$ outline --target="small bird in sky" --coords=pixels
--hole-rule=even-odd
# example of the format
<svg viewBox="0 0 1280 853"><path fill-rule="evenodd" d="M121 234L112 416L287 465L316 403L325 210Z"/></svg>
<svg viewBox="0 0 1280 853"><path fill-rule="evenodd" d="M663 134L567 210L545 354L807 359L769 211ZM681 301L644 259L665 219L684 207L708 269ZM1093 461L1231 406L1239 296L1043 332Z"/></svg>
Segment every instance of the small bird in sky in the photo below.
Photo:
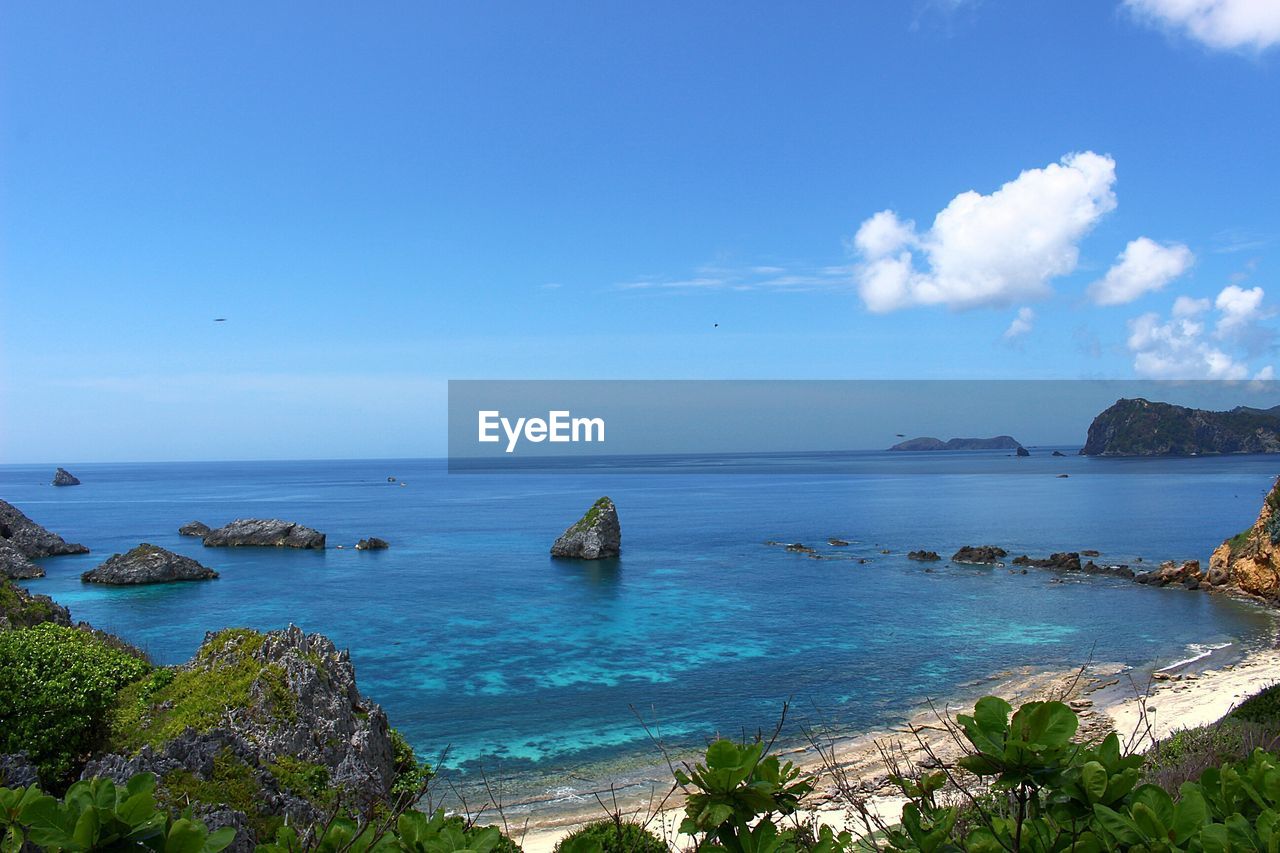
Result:
<svg viewBox="0 0 1280 853"><path fill-rule="evenodd" d="M228 318L216 318L215 317L214 322L219 323L226 322Z"/></svg>
<svg viewBox="0 0 1280 853"><path fill-rule="evenodd" d="M905 437L905 434L898 433L897 435L896 433L896 437Z"/></svg>
<svg viewBox="0 0 1280 853"><path fill-rule="evenodd" d="M719 324L718 323L716 323L712 325L714 326L712 327L718 328Z"/></svg>

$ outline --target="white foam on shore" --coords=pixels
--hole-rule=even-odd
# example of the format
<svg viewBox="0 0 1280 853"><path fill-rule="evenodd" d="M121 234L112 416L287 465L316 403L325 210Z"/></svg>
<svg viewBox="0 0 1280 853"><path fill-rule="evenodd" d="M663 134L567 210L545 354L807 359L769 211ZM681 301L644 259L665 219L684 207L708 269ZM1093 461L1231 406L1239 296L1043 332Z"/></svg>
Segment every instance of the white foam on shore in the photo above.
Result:
<svg viewBox="0 0 1280 853"><path fill-rule="evenodd" d="M1180 668L1196 662L1213 654L1214 652L1232 646L1230 642L1215 644L1204 644L1196 643L1188 644L1187 650L1193 656L1174 662L1155 671L1159 672L1165 672Z"/></svg>

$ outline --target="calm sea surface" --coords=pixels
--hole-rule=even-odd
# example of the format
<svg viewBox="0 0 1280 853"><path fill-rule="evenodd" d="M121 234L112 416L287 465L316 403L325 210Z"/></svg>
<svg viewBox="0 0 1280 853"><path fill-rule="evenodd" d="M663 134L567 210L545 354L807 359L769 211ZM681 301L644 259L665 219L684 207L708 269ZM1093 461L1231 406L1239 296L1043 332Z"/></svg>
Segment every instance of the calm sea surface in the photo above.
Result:
<svg viewBox="0 0 1280 853"><path fill-rule="evenodd" d="M49 528L92 549L91 555L43 560L49 576L25 584L71 607L73 616L128 638L165 664L187 660L208 630L236 624L271 630L292 622L350 648L362 690L385 706L393 722L426 757L450 747L451 763L465 773L485 767L526 783L525 795L550 778L653 754L637 712L674 745L694 745L714 733L770 728L788 697L798 717L819 716L855 730L882 726L924 697L948 697L976 679L1019 666L1065 667L1093 658L1142 665L1173 661L1223 643L1240 650L1274 642L1272 613L1221 597L1145 587L1107 577L1053 584L1054 573L915 563L904 558L909 549L928 548L947 555L963 544L999 544L1014 554L1097 548L1104 562L1200 558L1251 522L1280 464L1275 457L1162 460L1051 458L1043 452L1019 461L1000 452L920 455L877 453L652 460L629 473L536 472L513 475L449 475L440 460L75 465L82 487L51 488L52 466L0 466L0 495ZM222 573L214 582L120 589L81 584L80 573L144 540L194 557ZM281 517L326 531L329 550L211 549L177 534L178 525L197 519L216 526L238 517ZM623 528L623 559L598 563L552 561L550 543L602 493L616 500ZM814 560L763 544L767 539L819 545L833 535L853 544L821 552L856 559ZM386 552L355 552L356 539L373 535L392 543Z"/></svg>

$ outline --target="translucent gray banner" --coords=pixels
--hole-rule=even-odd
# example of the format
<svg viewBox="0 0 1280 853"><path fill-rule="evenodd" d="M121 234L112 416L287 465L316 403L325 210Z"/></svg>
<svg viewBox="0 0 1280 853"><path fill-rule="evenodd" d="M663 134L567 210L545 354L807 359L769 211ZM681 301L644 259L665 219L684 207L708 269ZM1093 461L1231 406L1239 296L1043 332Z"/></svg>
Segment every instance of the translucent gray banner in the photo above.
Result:
<svg viewBox="0 0 1280 853"><path fill-rule="evenodd" d="M1159 458L1189 460L1280 452L1280 385L1273 381L997 380L453 380L449 382L449 467L450 473L541 472L724 473L992 473L993 459L1017 460L1008 473L1045 473L1069 458L1112 461ZM1132 472L1133 466L1093 464L1089 473ZM1213 470L1209 465L1185 464L1185 473Z"/></svg>

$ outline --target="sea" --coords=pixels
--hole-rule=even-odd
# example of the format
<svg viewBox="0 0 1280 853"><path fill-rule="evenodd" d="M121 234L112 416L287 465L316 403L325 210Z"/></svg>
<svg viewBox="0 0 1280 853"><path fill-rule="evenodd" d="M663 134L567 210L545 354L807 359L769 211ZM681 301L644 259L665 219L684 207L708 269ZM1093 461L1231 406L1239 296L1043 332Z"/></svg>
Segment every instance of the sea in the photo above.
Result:
<svg viewBox="0 0 1280 853"><path fill-rule="evenodd" d="M1094 661L1118 662L1142 672L1211 653L1237 656L1277 642L1274 612L1230 597L1143 586L1119 578L950 564L945 558L962 545L997 544L1015 555L1098 549L1097 562L1149 567L1166 559L1207 561L1215 546L1252 523L1280 467L1280 457L1097 459L1039 447L1025 460L1004 452L769 454L646 458L587 469L548 462L517 472L455 473L440 459L110 464L68 465L84 484L66 489L50 487L53 465L0 465L0 496L91 554L41 559L48 576L23 583L71 608L72 616L124 637L164 665L187 661L209 631L231 626L278 629L293 623L350 650L361 691L381 704L418 752L465 785L501 780L509 802L534 810L583 797L620 776L661 765L662 750L693 750L714 736L771 731L788 706L783 742L815 724L850 733L888 727L929 699L947 699L1001 673L1072 668ZM196 558L221 573L216 581L121 588L81 583L81 572L144 541ZM207 548L176 530L194 519L213 526L246 517L289 519L326 532L327 550ZM622 528L622 558L591 563L550 558L552 541L602 494L616 501ZM373 535L391 543L386 551L356 551L356 541ZM944 560L926 564L906 558L914 548L938 551ZM823 560L770 543L804 543Z"/></svg>

